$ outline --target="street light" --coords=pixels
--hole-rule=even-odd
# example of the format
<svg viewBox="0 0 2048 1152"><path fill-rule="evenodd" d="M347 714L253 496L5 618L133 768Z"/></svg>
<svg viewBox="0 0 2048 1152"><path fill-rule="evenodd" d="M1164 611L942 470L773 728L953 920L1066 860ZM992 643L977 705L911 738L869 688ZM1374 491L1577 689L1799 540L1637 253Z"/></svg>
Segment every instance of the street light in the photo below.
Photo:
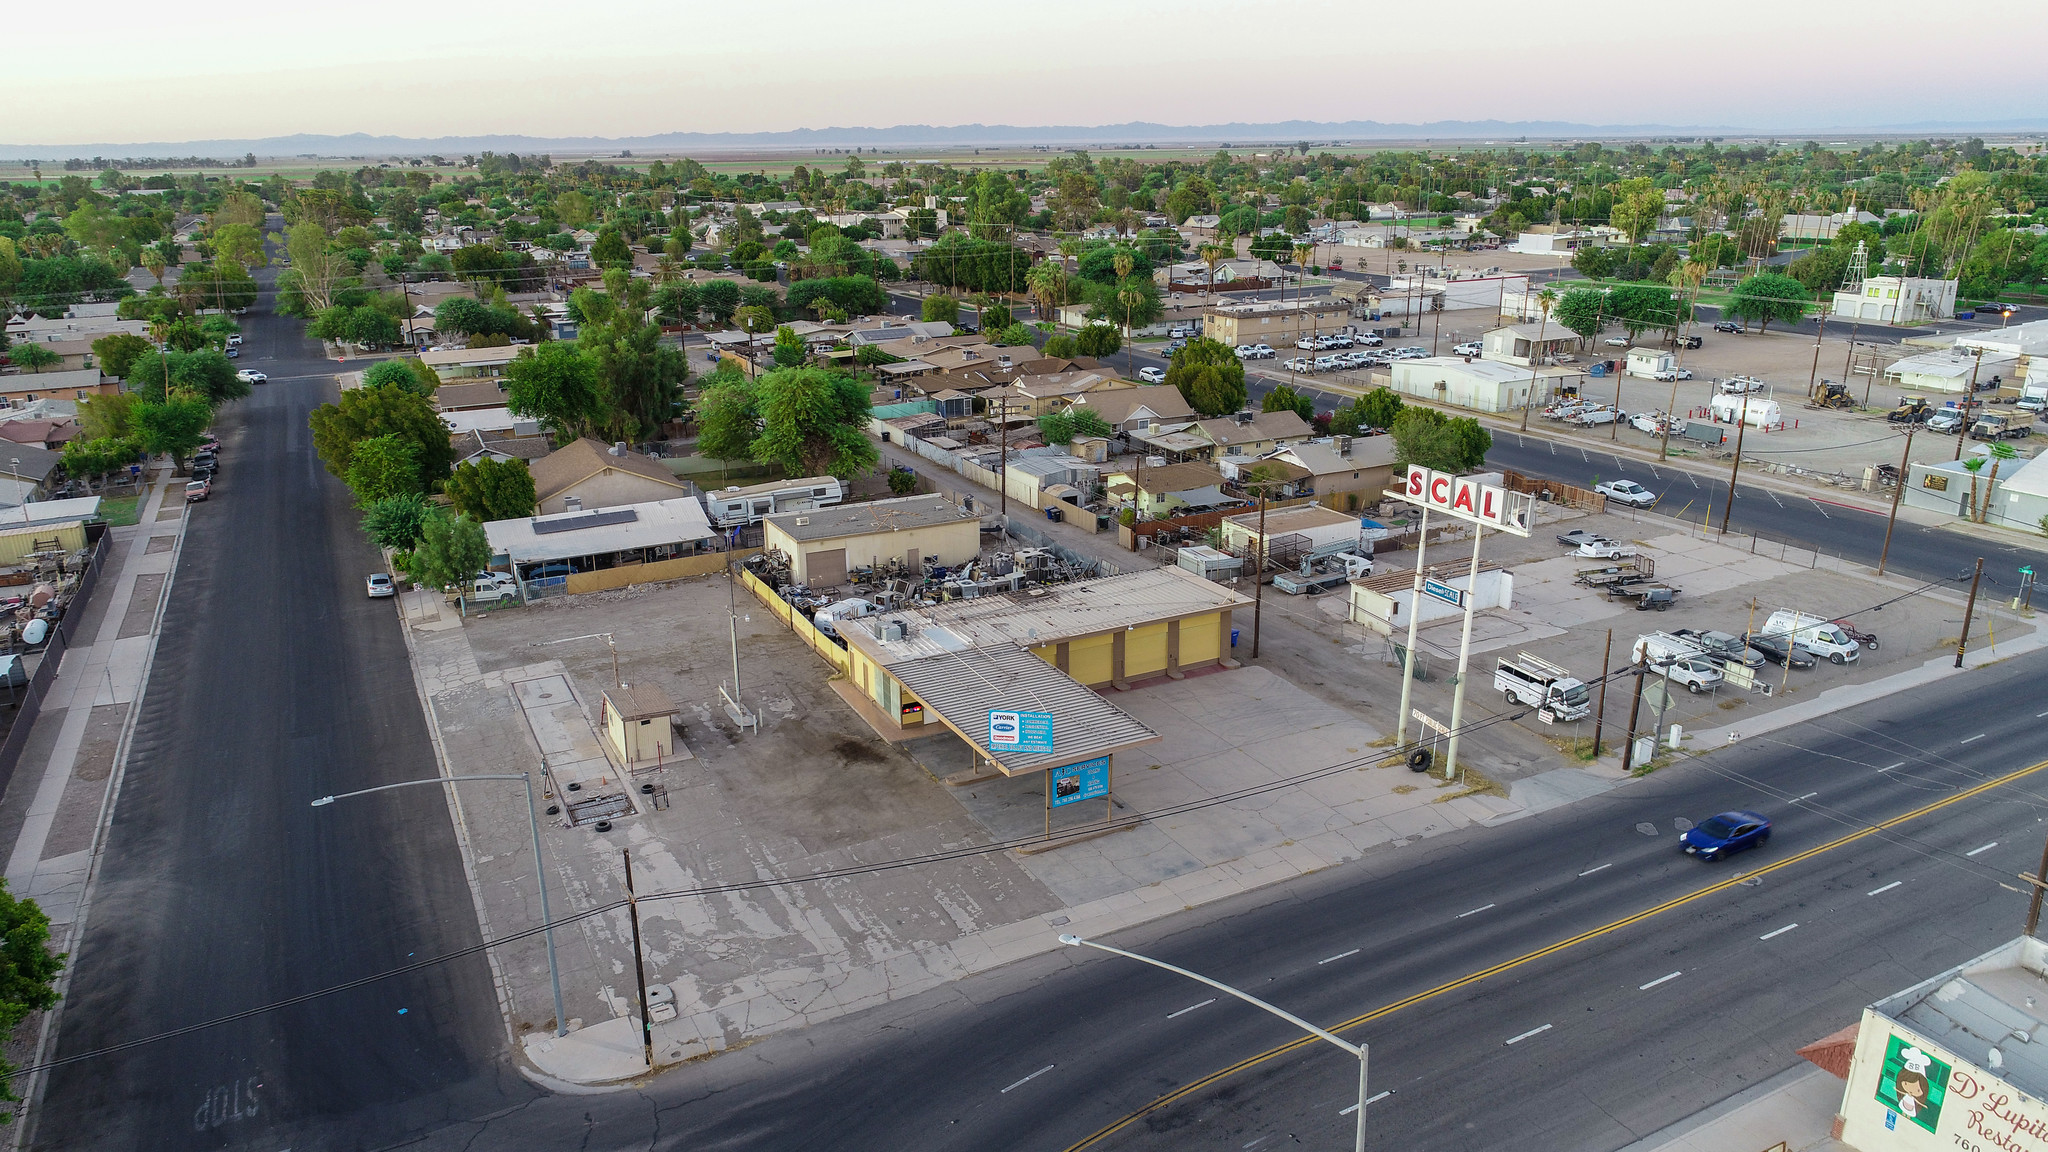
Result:
<svg viewBox="0 0 2048 1152"><path fill-rule="evenodd" d="M552 920L549 907L537 820L534 813L531 777L525 773L473 774L412 780L318 798L310 802L310 806L319 807L331 805L338 800L411 786L449 784L477 780L520 780L525 786L530 828L535 856L535 872L540 895L541 909L554 1004L557 1037L565 1036L567 1032Z"/></svg>
<svg viewBox="0 0 2048 1152"><path fill-rule="evenodd" d="M1189 970L1149 957L1070 934L1062 934L1057 938L1064 945L1089 947L1131 959L1176 973L1223 992L1288 1021L1307 1032L1344 1050L1358 1059L1359 1072L1354 1152L1364 1152L1365 1139L1369 1045L1351 1043L1282 1009L1235 988Z"/></svg>

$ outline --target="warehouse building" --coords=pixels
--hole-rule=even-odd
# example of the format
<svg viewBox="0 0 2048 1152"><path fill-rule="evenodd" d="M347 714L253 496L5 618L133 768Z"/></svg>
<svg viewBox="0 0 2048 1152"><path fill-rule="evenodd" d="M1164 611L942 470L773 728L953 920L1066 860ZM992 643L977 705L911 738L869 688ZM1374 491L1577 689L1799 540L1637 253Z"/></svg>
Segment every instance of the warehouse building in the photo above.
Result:
<svg viewBox="0 0 2048 1152"><path fill-rule="evenodd" d="M915 573L927 558L950 567L975 559L980 553L980 517L942 496L933 494L787 513L764 519L764 549L778 549L789 558L791 581L826 588L845 583L850 569L882 567L896 561Z"/></svg>

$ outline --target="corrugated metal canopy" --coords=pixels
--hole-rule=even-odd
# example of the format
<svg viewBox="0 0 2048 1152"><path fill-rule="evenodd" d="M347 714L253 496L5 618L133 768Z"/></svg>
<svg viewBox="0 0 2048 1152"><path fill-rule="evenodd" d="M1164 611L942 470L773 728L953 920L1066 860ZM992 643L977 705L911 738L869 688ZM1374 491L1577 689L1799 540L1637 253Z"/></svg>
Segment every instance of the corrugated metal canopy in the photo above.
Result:
<svg viewBox="0 0 2048 1152"><path fill-rule="evenodd" d="M1024 649L1011 646L996 646L945 653L890 666L889 670L907 690L1009 776L1038 772L1158 741L1162 737L1091 690ZM988 712L1001 708L1054 714L1054 754L996 753L987 748Z"/></svg>

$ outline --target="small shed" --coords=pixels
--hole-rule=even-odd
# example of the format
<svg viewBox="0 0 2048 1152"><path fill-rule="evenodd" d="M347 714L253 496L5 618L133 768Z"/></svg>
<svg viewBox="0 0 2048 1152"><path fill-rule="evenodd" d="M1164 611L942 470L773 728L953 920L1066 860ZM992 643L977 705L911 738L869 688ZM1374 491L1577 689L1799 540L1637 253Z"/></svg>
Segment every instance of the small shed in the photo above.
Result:
<svg viewBox="0 0 2048 1152"><path fill-rule="evenodd" d="M1632 347L1627 350L1625 371L1627 375L1644 378L1653 378L1656 374L1673 370L1675 362L1673 355L1669 352L1651 348Z"/></svg>
<svg viewBox="0 0 2048 1152"><path fill-rule="evenodd" d="M609 748L628 769L641 765L665 763L677 759L673 719L680 711L665 691L657 685L643 683L636 685L615 685L604 689L602 713L603 728Z"/></svg>

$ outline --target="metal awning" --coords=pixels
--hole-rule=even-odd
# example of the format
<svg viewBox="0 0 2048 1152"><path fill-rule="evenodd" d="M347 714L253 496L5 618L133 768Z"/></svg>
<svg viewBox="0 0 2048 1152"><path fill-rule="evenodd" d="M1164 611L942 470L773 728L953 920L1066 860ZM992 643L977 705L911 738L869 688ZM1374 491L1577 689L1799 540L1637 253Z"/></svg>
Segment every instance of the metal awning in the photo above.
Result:
<svg viewBox="0 0 2048 1152"><path fill-rule="evenodd" d="M1008 777L1035 773L1159 741L1158 734L1093 691L1023 648L1003 645L938 654L889 666L887 672L955 732ZM994 709L1048 712L1054 716L1054 753L992 752L988 747L988 713Z"/></svg>

